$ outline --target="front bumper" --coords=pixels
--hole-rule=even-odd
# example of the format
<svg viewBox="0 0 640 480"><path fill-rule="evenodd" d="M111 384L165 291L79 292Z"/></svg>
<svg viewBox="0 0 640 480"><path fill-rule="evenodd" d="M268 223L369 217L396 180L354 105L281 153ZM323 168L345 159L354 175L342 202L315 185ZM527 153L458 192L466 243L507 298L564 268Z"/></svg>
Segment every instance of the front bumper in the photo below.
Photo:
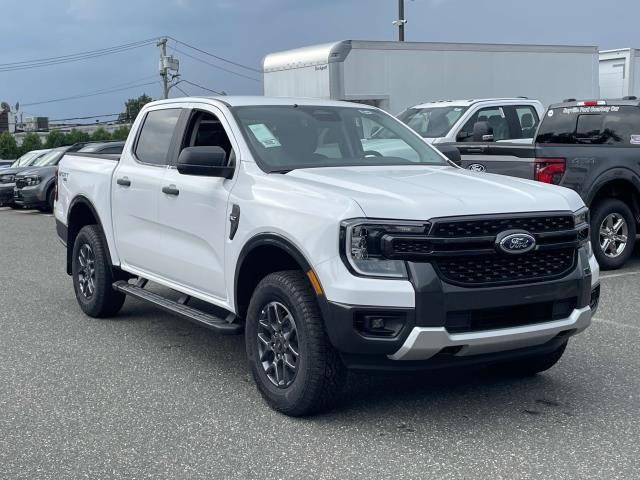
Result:
<svg viewBox="0 0 640 480"><path fill-rule="evenodd" d="M368 304L354 304L324 300L320 302L329 338L348 366L355 368L430 368L442 364L442 356L446 355L448 363L484 363L491 355L505 357L522 355L531 350L543 349L582 331L589 326L593 312L590 305L596 308L599 291L599 268L593 257L588 258L585 248L580 248L575 269L564 278L531 284L466 288L449 284L441 280L431 264L408 262L413 298L410 306L403 293L398 297L401 301L390 303L376 301ZM395 335L377 337L362 329L363 320L368 315L402 319L403 325ZM383 280L376 283L391 286L395 282ZM485 317L496 316L483 324ZM370 295L372 299L378 300L380 296ZM468 314L468 325L463 324Z"/></svg>
<svg viewBox="0 0 640 480"><path fill-rule="evenodd" d="M47 206L46 191L41 185L35 185L37 186L18 188L14 188L13 193L13 201L16 205L28 208L33 208Z"/></svg>
<svg viewBox="0 0 640 480"><path fill-rule="evenodd" d="M0 184L0 206L11 205L14 203L13 196L14 198L14 191L15 183L9 183L7 184Z"/></svg>

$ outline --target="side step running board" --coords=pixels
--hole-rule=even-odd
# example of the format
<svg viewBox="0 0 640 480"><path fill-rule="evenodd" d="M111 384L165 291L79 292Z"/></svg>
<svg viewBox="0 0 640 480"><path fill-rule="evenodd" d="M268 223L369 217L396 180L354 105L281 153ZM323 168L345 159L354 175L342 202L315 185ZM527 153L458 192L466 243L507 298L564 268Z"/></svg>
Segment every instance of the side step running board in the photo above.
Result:
<svg viewBox="0 0 640 480"><path fill-rule="evenodd" d="M114 283L112 288L125 294L150 303L164 310L182 317L188 320L212 330L216 331L217 333L229 335L238 334L242 332L243 326L239 324L230 322L188 306L180 302L167 299L155 293L146 290L138 285L130 284L126 281L122 280Z"/></svg>

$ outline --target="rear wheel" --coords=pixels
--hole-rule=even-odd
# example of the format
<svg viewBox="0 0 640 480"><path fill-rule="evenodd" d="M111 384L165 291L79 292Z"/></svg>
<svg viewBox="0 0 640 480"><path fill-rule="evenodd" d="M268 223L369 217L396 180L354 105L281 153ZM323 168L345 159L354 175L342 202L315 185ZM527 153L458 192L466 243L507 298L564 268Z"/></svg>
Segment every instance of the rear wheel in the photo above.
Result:
<svg viewBox="0 0 640 480"><path fill-rule="evenodd" d="M92 317L109 317L118 313L125 301L125 295L112 289L113 282L117 280L113 270L109 264L107 251L100 228L94 224L82 228L76 238L73 248L72 268L73 282L76 297L80 307L84 313Z"/></svg>
<svg viewBox="0 0 640 480"><path fill-rule="evenodd" d="M494 367L494 370L500 373L512 376L532 376L552 368L561 358L567 346L566 341L552 352L541 355L532 356L517 360L499 364Z"/></svg>
<svg viewBox="0 0 640 480"><path fill-rule="evenodd" d="M596 204L592 211L591 230L591 240L595 256L602 269L606 270L619 268L625 264L632 254L634 249L636 236L636 223L631 209L622 201L614 198L608 198Z"/></svg>
<svg viewBox="0 0 640 480"><path fill-rule="evenodd" d="M249 364L255 381L260 392L272 408L291 416L309 415L330 408L338 399L346 378L346 370L341 360L327 338L315 296L306 277L299 271L286 271L270 274L259 283L251 299L246 320L245 341Z"/></svg>

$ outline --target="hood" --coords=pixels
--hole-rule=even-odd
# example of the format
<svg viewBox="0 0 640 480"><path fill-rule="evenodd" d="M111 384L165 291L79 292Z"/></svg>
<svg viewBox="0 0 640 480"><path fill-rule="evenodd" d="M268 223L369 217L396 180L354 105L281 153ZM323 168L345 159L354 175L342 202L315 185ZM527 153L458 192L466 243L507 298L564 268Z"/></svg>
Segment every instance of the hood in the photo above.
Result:
<svg viewBox="0 0 640 480"><path fill-rule="evenodd" d="M318 186L322 185L338 194L348 196L358 203L367 217L414 220L425 220L436 217L544 211L575 211L585 205L578 194L570 189L517 178L470 171L448 166L372 166L360 167L350 167L303 169L291 171L286 177Z"/></svg>
<svg viewBox="0 0 640 480"><path fill-rule="evenodd" d="M2 168L0 168L0 175L15 174L17 174L27 169L28 169L32 168L29 166L24 166L20 167Z"/></svg>
<svg viewBox="0 0 640 480"><path fill-rule="evenodd" d="M19 176L38 175L42 177L54 176L56 167L54 166L44 166L42 167L27 167L20 172Z"/></svg>

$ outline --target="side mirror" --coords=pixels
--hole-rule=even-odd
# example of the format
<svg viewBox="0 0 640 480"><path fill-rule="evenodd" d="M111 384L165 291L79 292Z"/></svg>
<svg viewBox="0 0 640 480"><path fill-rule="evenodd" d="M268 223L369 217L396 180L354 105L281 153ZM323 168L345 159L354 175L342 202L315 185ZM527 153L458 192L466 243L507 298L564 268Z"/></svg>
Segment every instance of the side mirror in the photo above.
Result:
<svg viewBox="0 0 640 480"><path fill-rule="evenodd" d="M461 157L460 150L456 147L448 145L436 145L435 147L450 160L450 161L459 166L461 165Z"/></svg>
<svg viewBox="0 0 640 480"><path fill-rule="evenodd" d="M485 121L475 122L473 129L473 140L476 142L490 142L494 140L493 132L493 128Z"/></svg>
<svg viewBox="0 0 640 480"><path fill-rule="evenodd" d="M190 175L214 177L219 177L228 179L233 178L234 168L227 166L226 152L221 147L215 146L199 146L195 147L188 147L183 149L180 154L177 163L177 169L179 173L186 175Z"/></svg>

